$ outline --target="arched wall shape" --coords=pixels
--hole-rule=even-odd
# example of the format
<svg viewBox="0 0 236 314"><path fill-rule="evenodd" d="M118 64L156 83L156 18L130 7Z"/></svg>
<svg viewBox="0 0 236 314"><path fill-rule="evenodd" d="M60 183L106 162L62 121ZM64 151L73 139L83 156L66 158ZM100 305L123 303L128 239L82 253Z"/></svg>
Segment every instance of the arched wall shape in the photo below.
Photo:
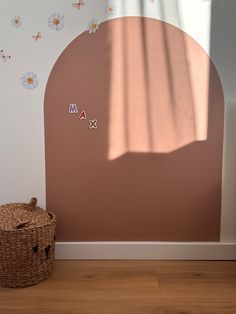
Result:
<svg viewBox="0 0 236 314"><path fill-rule="evenodd" d="M47 207L55 212L58 217L57 239L61 241L215 241L220 239L221 192L224 104L222 86L216 69L202 48L191 38L180 29L158 20L141 17L124 17L103 22L95 33L85 32L76 38L62 53L55 64L48 80L45 97L45 140L46 162L46 195ZM117 65L114 58L114 48L124 56L129 48L134 55L132 61L140 67L139 49L132 35L139 25L144 25L143 34L152 43L158 40L158 50L161 54L155 65L157 76L161 73L163 80L156 90L156 106L172 106L172 112L178 111L182 104L185 109L181 112L177 132L181 131L181 121L187 119L192 128L194 120L189 121L200 101L205 104L203 119L207 133L202 127L199 138L193 136L194 128L191 133L192 139L185 141L183 146L169 153L158 153L151 151L136 152L128 147L119 158L109 159L110 137L113 131L112 146L116 143L114 135L119 121L127 132L132 132L137 122L137 114L131 96L127 97L123 92L135 91L134 86L129 86L136 73L133 62L131 69L128 62L123 70L124 79L117 82L117 90L114 86L114 69ZM116 112L112 106L114 95L129 106L128 114L121 119L120 112ZM155 97L155 88L147 98L142 98L144 107L149 105L150 97ZM68 113L70 104L77 104L77 113ZM89 120L97 120L97 128L89 128ZM114 37L114 33L118 34L122 28L130 32L125 32L125 36ZM152 29L157 31L158 38L147 36ZM168 115L163 115L160 123L169 124ZM151 51L146 51L143 62L150 62L148 55ZM85 110L87 119L80 119L80 113ZM129 47L118 43L126 39ZM151 121L155 113L149 110ZM163 63L164 57L170 62ZM166 88L158 88L165 83ZM150 49L156 49L154 44ZM120 120L115 121L117 115ZM148 48L149 42L144 46ZM145 35L147 28L149 33ZM146 67L150 70L150 64ZM193 110L191 114L189 107Z"/></svg>

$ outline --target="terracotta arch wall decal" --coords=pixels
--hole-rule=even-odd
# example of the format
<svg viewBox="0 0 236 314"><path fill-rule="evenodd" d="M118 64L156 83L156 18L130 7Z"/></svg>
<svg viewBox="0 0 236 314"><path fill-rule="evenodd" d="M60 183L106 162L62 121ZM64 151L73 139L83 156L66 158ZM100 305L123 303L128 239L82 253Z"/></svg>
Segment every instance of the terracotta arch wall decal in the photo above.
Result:
<svg viewBox="0 0 236 314"><path fill-rule="evenodd" d="M218 241L220 236L221 192L224 106L223 91L218 74L213 64L202 48L189 36L181 30L171 25L155 19L140 17L124 17L103 22L95 34L83 33L70 43L57 60L51 72L46 88L44 109L45 119L46 185L46 197L47 207L53 210L58 216L58 241ZM208 90L207 103L207 136L205 141L195 141L169 153L141 152L128 152L112 160L108 158L111 115L110 106L111 102L110 87L112 74L112 49L114 41L120 41L124 39L110 37L115 28L125 23L125 27L135 30L139 22L163 35L163 31L167 37L157 38L159 42L159 51L166 54L165 50L168 44L168 57L175 57L179 52L178 47L183 46L183 40L188 43L188 50L186 54L175 59L175 63L172 67L178 66L178 72L169 72L170 63L166 65L167 79L172 79L175 94L185 106L190 100L189 90L182 85L178 85L185 73L186 65L198 66L201 73L201 64L197 60L209 60L208 79L203 75L198 82L193 82L197 87L203 81ZM77 104L78 114L69 114L69 104ZM97 119L97 128L89 129L89 120ZM88 119L79 119L79 115L84 109ZM128 35L128 42L134 43L131 30ZM156 96L160 105L162 94L159 90ZM206 73L206 69L202 68L202 73ZM146 43L152 47L152 42ZM160 69L164 65L159 63Z"/></svg>

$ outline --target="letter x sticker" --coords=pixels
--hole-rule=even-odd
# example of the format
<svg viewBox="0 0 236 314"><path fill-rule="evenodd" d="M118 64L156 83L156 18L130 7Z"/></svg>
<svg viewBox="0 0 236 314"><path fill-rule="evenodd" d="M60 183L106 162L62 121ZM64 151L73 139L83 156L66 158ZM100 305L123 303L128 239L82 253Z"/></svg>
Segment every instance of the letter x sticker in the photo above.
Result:
<svg viewBox="0 0 236 314"><path fill-rule="evenodd" d="M95 128L96 130L97 126L97 119L93 120L89 120L89 129L91 129Z"/></svg>

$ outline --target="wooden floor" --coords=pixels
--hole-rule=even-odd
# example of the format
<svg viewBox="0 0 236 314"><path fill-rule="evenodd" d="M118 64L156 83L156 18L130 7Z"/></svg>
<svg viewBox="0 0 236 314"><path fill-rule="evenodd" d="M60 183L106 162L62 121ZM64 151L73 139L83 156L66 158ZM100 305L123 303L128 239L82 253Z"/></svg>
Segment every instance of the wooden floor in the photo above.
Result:
<svg viewBox="0 0 236 314"><path fill-rule="evenodd" d="M105 314L177 314L198 313L222 314L229 313L236 314L236 262L228 261L224 262L218 261L213 262L199 261L57 261L54 274L47 280L33 287L17 289L0 289L0 314L84 314L88 313Z"/></svg>

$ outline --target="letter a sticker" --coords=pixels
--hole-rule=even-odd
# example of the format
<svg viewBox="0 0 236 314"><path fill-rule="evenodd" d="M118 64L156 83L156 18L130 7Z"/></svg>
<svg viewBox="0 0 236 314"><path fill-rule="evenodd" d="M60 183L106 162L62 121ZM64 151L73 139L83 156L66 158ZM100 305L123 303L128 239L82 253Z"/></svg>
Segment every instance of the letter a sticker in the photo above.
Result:
<svg viewBox="0 0 236 314"><path fill-rule="evenodd" d="M87 119L86 112L83 110L80 114L79 119Z"/></svg>

